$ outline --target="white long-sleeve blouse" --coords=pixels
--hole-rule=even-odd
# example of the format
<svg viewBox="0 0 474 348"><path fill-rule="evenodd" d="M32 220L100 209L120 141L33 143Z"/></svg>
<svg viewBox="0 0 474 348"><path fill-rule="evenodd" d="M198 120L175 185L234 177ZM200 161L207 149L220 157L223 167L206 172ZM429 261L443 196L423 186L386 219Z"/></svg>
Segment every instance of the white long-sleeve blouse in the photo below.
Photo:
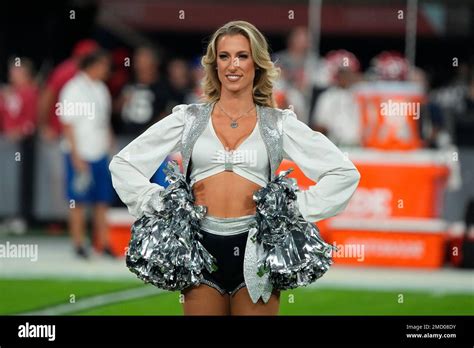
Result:
<svg viewBox="0 0 474 348"><path fill-rule="evenodd" d="M283 143L283 157L294 162L302 171L305 175L318 183L307 190L297 192L297 202L301 213L307 221L314 222L333 216L339 213L346 207L360 180L360 174L352 162L332 143L322 134L313 130L304 123L298 120L294 112L288 109L282 111ZM172 113L150 127L114 156L109 166L112 176L113 186L122 201L126 204L131 215L138 218L145 214L153 214L153 209L148 203L152 195L165 188L155 183L150 183L150 179L160 165L168 155L179 151L181 146L181 138L185 120L184 115L186 105L178 105L173 109Z"/></svg>

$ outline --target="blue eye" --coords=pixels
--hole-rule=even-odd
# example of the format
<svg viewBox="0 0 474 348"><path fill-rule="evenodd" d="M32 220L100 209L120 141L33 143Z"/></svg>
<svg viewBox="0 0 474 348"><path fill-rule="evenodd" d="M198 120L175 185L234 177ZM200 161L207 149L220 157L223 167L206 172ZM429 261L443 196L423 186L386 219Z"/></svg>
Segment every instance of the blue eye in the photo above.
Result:
<svg viewBox="0 0 474 348"><path fill-rule="evenodd" d="M248 58L248 55L244 54L239 55L240 58L244 58L244 59Z"/></svg>
<svg viewBox="0 0 474 348"><path fill-rule="evenodd" d="M228 55L223 54L219 55L220 60L221 59L224 59L228 57L226 56Z"/></svg>

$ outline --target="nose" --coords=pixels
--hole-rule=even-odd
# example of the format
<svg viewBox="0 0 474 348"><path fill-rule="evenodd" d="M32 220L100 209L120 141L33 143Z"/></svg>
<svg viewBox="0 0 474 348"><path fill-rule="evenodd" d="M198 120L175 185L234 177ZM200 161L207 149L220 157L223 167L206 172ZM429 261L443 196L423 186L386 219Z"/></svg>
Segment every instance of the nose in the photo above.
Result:
<svg viewBox="0 0 474 348"><path fill-rule="evenodd" d="M239 67L239 62L240 64L238 57L233 57L235 58L232 58L230 66L231 69L236 69L234 68Z"/></svg>

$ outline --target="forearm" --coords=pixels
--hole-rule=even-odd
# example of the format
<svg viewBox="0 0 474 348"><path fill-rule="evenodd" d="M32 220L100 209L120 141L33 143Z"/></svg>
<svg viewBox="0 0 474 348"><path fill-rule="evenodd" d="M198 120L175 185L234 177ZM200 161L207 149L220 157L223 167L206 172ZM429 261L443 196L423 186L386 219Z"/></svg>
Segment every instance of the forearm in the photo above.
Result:
<svg viewBox="0 0 474 348"><path fill-rule="evenodd" d="M360 174L352 162L328 139L322 133L311 130L308 126L297 120L295 115L291 112L285 110L283 146L285 152L284 157L293 161L307 177L318 183L305 191L297 192L297 201L301 212L306 220L314 222L333 216L341 212L345 208L356 189L360 179Z"/></svg>
<svg viewBox="0 0 474 348"><path fill-rule="evenodd" d="M138 219L143 213L152 211L152 207L148 204L154 193L164 189L163 187L149 181L160 165L170 153L173 153L179 150L184 120L184 106L178 106L174 108L173 113L150 127L113 157L109 165L109 169L112 175L112 182L115 189L120 198L128 207L131 214Z"/></svg>
<svg viewBox="0 0 474 348"><path fill-rule="evenodd" d="M145 213L151 213L155 210L150 202L153 195L158 192L164 190L164 187L154 183L150 183L149 179L137 168L127 160L126 156L122 156L118 154L112 158L112 160L109 165L109 169L112 175L112 184L122 202L126 204L131 215L138 219Z"/></svg>
<svg viewBox="0 0 474 348"><path fill-rule="evenodd" d="M360 174L356 168L340 170L334 174L329 174L320 179L318 183L307 190L297 192L297 199L298 205L303 216L307 221L316 222L336 215L340 213L344 210L355 191L360 180Z"/></svg>
<svg viewBox="0 0 474 348"><path fill-rule="evenodd" d="M49 113L52 107L55 100L53 91L50 88L46 87L38 102L38 128L41 128L47 126L48 122Z"/></svg>
<svg viewBox="0 0 474 348"><path fill-rule="evenodd" d="M79 157L75 138L72 126L71 125L63 124L63 130L65 138L69 146L71 153L72 157Z"/></svg>

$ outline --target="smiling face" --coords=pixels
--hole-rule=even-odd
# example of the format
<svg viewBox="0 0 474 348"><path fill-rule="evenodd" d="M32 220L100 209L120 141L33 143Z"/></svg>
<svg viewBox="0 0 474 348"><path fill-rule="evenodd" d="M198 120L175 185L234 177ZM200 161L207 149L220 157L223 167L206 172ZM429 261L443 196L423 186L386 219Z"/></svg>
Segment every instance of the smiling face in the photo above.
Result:
<svg viewBox="0 0 474 348"><path fill-rule="evenodd" d="M241 34L235 35L225 35L219 38L217 44L217 55L216 60L218 77L221 84L221 94L229 92L232 94L237 93L252 93L253 83L255 75L255 67L251 52L249 40Z"/></svg>

